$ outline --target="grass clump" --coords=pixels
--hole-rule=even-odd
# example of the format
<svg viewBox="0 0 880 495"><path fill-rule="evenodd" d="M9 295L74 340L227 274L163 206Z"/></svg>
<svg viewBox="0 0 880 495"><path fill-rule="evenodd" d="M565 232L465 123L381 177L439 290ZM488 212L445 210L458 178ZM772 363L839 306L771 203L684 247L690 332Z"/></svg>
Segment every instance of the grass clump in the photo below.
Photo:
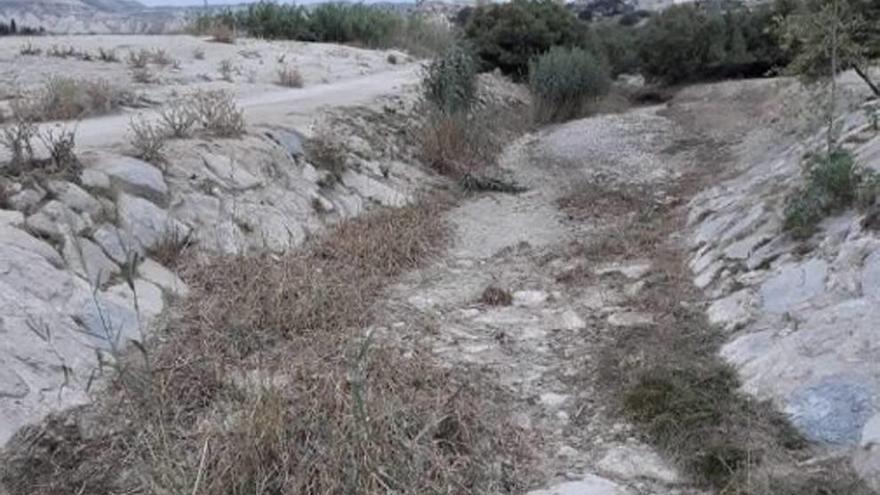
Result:
<svg viewBox="0 0 880 495"><path fill-rule="evenodd" d="M538 122L558 121L578 117L582 112L586 103L606 93L611 83L607 66L591 53L581 48L572 48L554 47L550 51L534 60L530 66L529 77L529 86L533 96L534 116Z"/></svg>
<svg viewBox="0 0 880 495"><path fill-rule="evenodd" d="M330 186L340 181L342 176L346 169L346 153L344 148L340 142L335 138L327 127L319 127L312 138L307 141L306 150L309 161L317 168L327 171L329 174L328 178L324 182L324 186Z"/></svg>
<svg viewBox="0 0 880 495"><path fill-rule="evenodd" d="M277 84L284 87L293 88L302 88L304 85L304 80L302 74L295 67L285 66L278 70L278 79Z"/></svg>
<svg viewBox="0 0 880 495"><path fill-rule="evenodd" d="M32 121L65 120L78 119L91 116L108 114L133 101L134 97L130 92L115 86L103 79L95 80L86 80L59 76L55 76L49 79L44 86L33 94L27 96L20 102L16 112L23 115L27 119Z"/></svg>
<svg viewBox="0 0 880 495"><path fill-rule="evenodd" d="M456 44L426 67L422 80L422 92L424 99L436 109L448 115L470 111L476 99L477 89L476 81L477 71L477 64L469 49L461 44Z"/></svg>
<svg viewBox="0 0 880 495"><path fill-rule="evenodd" d="M190 104L192 113L197 123L210 133L218 137L240 137L245 131L244 112L238 107L232 94L221 90L212 90L210 91L199 91L192 96Z"/></svg>
<svg viewBox="0 0 880 495"><path fill-rule="evenodd" d="M165 163L164 149L168 138L168 133L162 127L142 116L139 116L131 119L129 126L131 137L130 141L133 148L135 157L151 163Z"/></svg>
<svg viewBox="0 0 880 495"><path fill-rule="evenodd" d="M509 291L494 285L491 285L484 290L480 298L480 302L489 306L510 306L513 302L513 298Z"/></svg>
<svg viewBox="0 0 880 495"><path fill-rule="evenodd" d="M783 228L798 239L805 239L814 234L819 223L829 215L855 205L868 206L873 203L880 190L880 178L872 171L857 165L853 156L849 151L838 148L829 154L813 155L807 159L804 169L806 184L792 193L785 203Z"/></svg>

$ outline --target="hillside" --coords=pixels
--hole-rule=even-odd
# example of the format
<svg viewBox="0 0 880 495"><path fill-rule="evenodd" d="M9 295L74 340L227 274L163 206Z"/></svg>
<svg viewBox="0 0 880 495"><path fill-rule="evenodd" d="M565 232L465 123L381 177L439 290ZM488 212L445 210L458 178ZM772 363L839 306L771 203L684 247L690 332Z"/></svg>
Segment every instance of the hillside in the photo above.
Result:
<svg viewBox="0 0 880 495"><path fill-rule="evenodd" d="M18 25L36 28L42 27L51 33L69 34L92 33L100 34L121 33L155 33L164 32L181 27L185 17L185 9L151 9L134 0L0 0L0 20L7 21L15 19Z"/></svg>

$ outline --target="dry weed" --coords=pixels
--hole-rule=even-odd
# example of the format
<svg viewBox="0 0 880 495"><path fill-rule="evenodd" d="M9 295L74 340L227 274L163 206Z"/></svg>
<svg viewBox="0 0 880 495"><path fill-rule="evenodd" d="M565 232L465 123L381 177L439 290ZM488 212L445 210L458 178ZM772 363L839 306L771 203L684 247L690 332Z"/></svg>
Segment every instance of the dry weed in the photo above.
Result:
<svg viewBox="0 0 880 495"><path fill-rule="evenodd" d="M103 79L91 80L76 79L67 77L56 76L49 79L41 89L18 102L14 112L22 117L32 121L63 120L79 119L88 116L107 114L116 110L123 106L131 103L135 97L128 91L115 86Z"/></svg>
<svg viewBox="0 0 880 495"><path fill-rule="evenodd" d="M168 136L163 128L141 115L131 118L129 126L129 130L131 134L131 143L135 151L134 156L151 163L164 163L165 157L163 152Z"/></svg>
<svg viewBox="0 0 880 495"><path fill-rule="evenodd" d="M146 69L151 59L151 54L147 49L142 49L136 52L134 51L129 51L127 58L127 62L132 69Z"/></svg>
<svg viewBox="0 0 880 495"><path fill-rule="evenodd" d="M159 116L162 123L167 130L168 136L174 138L189 138L196 123L197 117L194 112L183 99L173 103L159 112Z"/></svg>
<svg viewBox="0 0 880 495"><path fill-rule="evenodd" d="M483 292L480 298L481 303L491 306L510 306L513 301L512 295L506 290L493 285L486 288Z"/></svg>
<svg viewBox="0 0 880 495"><path fill-rule="evenodd" d="M302 88L304 84L303 78L300 72L295 68L288 66L286 66L278 70L278 80L277 84L285 87L294 88Z"/></svg>
<svg viewBox="0 0 880 495"><path fill-rule="evenodd" d="M233 82L234 80L233 76L234 72L234 67L232 61L229 59L222 59L218 66L218 70L223 80L229 82Z"/></svg>
<svg viewBox="0 0 880 495"><path fill-rule="evenodd" d="M322 126L317 128L313 136L306 144L306 151L309 162L319 169L329 172L329 177L326 186L331 186L340 180L346 169L346 153L344 148L328 126Z"/></svg>
<svg viewBox="0 0 880 495"><path fill-rule="evenodd" d="M25 56L38 56L42 54L42 49L35 47L31 42L21 46L19 50L20 55Z"/></svg>
<svg viewBox="0 0 880 495"><path fill-rule="evenodd" d="M231 44L235 44L236 40L236 34L234 29L222 23L217 23L208 31L212 41L215 42Z"/></svg>
<svg viewBox="0 0 880 495"><path fill-rule="evenodd" d="M207 131L218 137L239 137L245 132L245 123L243 111L237 105L233 96L228 92L220 90L214 91L200 91L191 96L191 109L198 123Z"/></svg>

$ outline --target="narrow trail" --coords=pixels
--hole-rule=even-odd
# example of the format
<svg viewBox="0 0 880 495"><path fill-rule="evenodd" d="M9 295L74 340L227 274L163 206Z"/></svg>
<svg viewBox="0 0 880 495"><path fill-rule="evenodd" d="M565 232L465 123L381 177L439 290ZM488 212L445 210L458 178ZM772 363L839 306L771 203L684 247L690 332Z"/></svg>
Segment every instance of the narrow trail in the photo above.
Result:
<svg viewBox="0 0 880 495"><path fill-rule="evenodd" d="M624 223L617 211L595 211L576 216L559 204L591 183L624 188L664 189L696 164L695 151L701 144L665 115L665 107L651 107L576 121L526 136L509 147L501 161L502 168L529 191L519 195L489 194L473 196L446 214L455 230L454 241L444 257L425 269L409 274L390 291L386 305L391 338L419 339L452 367L468 367L494 385L511 403L506 404L517 424L535 438L536 471L530 495L588 495L698 494L677 471L640 440L627 421L615 417L595 384L601 344L609 332L626 332L629 327L648 324L653 316L627 310L627 300L638 296L651 272L652 259L598 260L585 258L576 247ZM480 301L483 291L492 285L513 295L510 305L491 305ZM429 331L412 335L423 327Z"/></svg>

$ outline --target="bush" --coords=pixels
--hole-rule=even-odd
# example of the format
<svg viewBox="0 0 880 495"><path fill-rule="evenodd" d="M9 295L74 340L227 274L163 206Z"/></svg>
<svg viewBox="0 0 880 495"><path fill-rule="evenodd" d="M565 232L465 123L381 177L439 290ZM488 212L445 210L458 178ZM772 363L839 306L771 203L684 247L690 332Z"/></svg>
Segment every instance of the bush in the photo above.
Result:
<svg viewBox="0 0 880 495"><path fill-rule="evenodd" d="M819 222L830 214L855 205L871 205L880 189L878 177L876 173L858 166L851 152L838 148L828 155L817 155L809 158L805 167L806 185L789 196L785 206L783 228L799 239L808 238L814 233Z"/></svg>
<svg viewBox="0 0 880 495"><path fill-rule="evenodd" d="M538 122L557 121L579 116L586 102L606 93L610 86L610 79L606 65L592 54L581 48L571 48L555 47L532 62L529 74L529 86L532 93L535 112L535 117Z"/></svg>
<svg viewBox="0 0 880 495"><path fill-rule="evenodd" d="M295 68L287 66L278 70L278 84L285 87L294 88L302 88L304 85L304 81L300 72Z"/></svg>
<svg viewBox="0 0 880 495"><path fill-rule="evenodd" d="M116 110L132 101L133 95L129 92L114 86L105 80L84 80L58 76L50 78L43 87L37 93L25 98L19 105L16 111L22 114L24 118L34 121L79 119L88 116L107 114Z"/></svg>
<svg viewBox="0 0 880 495"><path fill-rule="evenodd" d="M135 157L151 163L162 163L166 160L163 152L167 139L167 135L165 131L157 125L151 122L142 116L136 118L132 118L130 122L129 129L131 133L131 143L135 151Z"/></svg>
<svg viewBox="0 0 880 495"><path fill-rule="evenodd" d="M627 27L619 24L607 23L602 23L595 26L596 39L601 43L601 50L607 61L611 75L616 77L621 74L634 74L641 71L641 61L639 56L638 39L639 32L637 28Z"/></svg>
<svg viewBox="0 0 880 495"><path fill-rule="evenodd" d="M243 112L237 105L233 97L229 92L215 90L213 91L201 91L194 94L191 101L191 108L197 122L206 130L218 137L239 137L245 131L245 122Z"/></svg>
<svg viewBox="0 0 880 495"><path fill-rule="evenodd" d="M411 15L401 22L393 45L417 57L431 57L439 55L447 51L456 41L456 32L448 25L438 20L419 15Z"/></svg>
<svg viewBox="0 0 880 495"><path fill-rule="evenodd" d="M529 63L533 57L545 53L553 46L591 46L595 48L589 29L564 7L558 3L551 0L513 0L508 3L483 6L477 8L471 15L465 29L465 36L473 45L476 53L482 63L484 71L499 68L502 72L520 80L526 79Z"/></svg>
<svg viewBox="0 0 880 495"><path fill-rule="evenodd" d="M697 80L730 77L750 77L766 75L770 70L786 64L786 57L775 36L774 7L763 5L753 9L741 8L729 10L723 13L710 13L705 6L689 4L674 6L651 18L641 31L639 38L639 51L644 74L649 78L671 84Z"/></svg>
<svg viewBox="0 0 880 495"><path fill-rule="evenodd" d="M449 114L468 111L476 98L476 86L477 64L472 54L468 48L460 44L452 46L449 50L426 67L422 81L424 99L442 112Z"/></svg>
<svg viewBox="0 0 880 495"><path fill-rule="evenodd" d="M371 47L388 47L398 30L401 19L392 13L373 7L361 4L326 3L318 6L311 12L309 17L311 30L317 41L344 43L356 43Z"/></svg>

